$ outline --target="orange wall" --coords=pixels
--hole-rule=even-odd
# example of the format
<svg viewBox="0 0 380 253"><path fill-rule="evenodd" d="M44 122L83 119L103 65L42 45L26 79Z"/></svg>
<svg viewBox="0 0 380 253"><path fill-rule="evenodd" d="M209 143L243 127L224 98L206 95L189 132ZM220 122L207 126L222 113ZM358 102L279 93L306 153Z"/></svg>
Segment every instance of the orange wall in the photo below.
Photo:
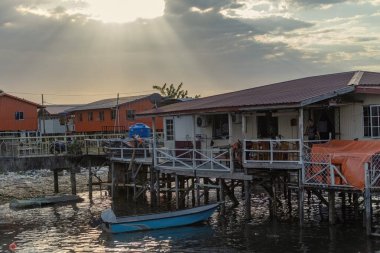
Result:
<svg viewBox="0 0 380 253"><path fill-rule="evenodd" d="M90 110L78 111L74 112L75 118L74 117L75 131L78 132L99 132L103 130L103 126L107 126L110 128L115 125L115 120L111 118L111 109L96 109L94 110ZM137 118L134 120L127 120L127 110L135 110L137 113L154 108L152 102L148 98L121 105L119 108L119 126L124 126L126 130L132 125L136 123L143 123L152 128L152 122L151 117ZM163 123L162 118L158 118L156 121L157 130L163 130ZM99 114L100 110L104 112L104 119L102 122L99 118ZM93 120L88 122L88 113L93 111ZM79 114L82 113L82 121L79 120Z"/></svg>
<svg viewBox="0 0 380 253"><path fill-rule="evenodd" d="M26 102L22 101L6 96L0 96L0 131L37 131L38 126L37 121L37 106ZM23 112L24 116L24 120L15 120L15 112Z"/></svg>

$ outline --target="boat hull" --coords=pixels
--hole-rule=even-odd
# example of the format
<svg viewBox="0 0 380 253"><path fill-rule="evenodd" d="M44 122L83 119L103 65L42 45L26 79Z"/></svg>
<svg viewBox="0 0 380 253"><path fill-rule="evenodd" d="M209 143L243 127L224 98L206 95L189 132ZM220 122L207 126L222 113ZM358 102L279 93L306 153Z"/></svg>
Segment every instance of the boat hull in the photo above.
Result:
<svg viewBox="0 0 380 253"><path fill-rule="evenodd" d="M216 209L219 205L214 205L208 209L197 212L191 213L187 213L176 215L176 212L173 212L173 216L169 217L164 217L156 219L142 220L129 222L105 223L105 229L110 232L113 233L132 232L137 231L157 229L167 228L174 227L183 226L192 224L207 220L212 214Z"/></svg>

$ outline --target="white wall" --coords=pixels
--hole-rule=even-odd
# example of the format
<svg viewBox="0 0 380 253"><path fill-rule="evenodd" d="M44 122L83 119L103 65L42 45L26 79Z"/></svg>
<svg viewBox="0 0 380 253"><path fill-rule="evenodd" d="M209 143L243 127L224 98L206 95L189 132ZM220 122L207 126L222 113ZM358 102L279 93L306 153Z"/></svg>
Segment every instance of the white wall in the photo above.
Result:
<svg viewBox="0 0 380 253"><path fill-rule="evenodd" d="M341 135L341 139L351 140L356 138L361 139L368 139L368 137L364 137L363 122L363 106L370 105L380 105L380 96L371 94L358 94L355 96L355 100L364 102L359 102L343 106L340 109L340 119Z"/></svg>
<svg viewBox="0 0 380 253"><path fill-rule="evenodd" d="M59 118L52 118L50 119L45 119L45 133L48 134L65 134L66 132L66 127L65 125L61 125L60 122ZM43 120L41 119L40 118L38 122L39 124L39 129L42 134L44 132L43 125ZM67 127L69 128L68 131L73 131L73 124L69 122Z"/></svg>

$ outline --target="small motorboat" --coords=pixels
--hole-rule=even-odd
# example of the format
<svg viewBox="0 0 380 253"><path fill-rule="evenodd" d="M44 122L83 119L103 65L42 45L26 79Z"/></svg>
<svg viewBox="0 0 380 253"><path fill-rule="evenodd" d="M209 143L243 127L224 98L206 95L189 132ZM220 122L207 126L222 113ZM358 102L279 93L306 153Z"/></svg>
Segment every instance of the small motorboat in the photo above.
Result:
<svg viewBox="0 0 380 253"><path fill-rule="evenodd" d="M103 228L107 231L111 233L133 232L136 231L156 229L183 226L192 224L207 220L218 207L221 204L217 203L216 204L212 204L188 209L170 212L133 216L116 217L112 209L108 209L104 211L101 215L102 220L104 224Z"/></svg>

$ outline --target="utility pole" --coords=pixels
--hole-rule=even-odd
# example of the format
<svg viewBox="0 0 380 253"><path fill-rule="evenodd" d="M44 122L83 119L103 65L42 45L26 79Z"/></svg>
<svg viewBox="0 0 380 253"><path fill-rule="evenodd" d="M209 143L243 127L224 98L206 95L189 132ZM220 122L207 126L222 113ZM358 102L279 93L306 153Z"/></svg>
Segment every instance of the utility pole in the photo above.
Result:
<svg viewBox="0 0 380 253"><path fill-rule="evenodd" d="M115 134L116 130L116 127L119 127L119 93L117 93L116 109L115 114L114 132ZM117 131L120 132L120 130Z"/></svg>
<svg viewBox="0 0 380 253"><path fill-rule="evenodd" d="M41 94L42 102L42 119L43 127L42 131L43 129L43 133L44 135L46 134L45 121L45 113L44 100L44 96L45 95Z"/></svg>

